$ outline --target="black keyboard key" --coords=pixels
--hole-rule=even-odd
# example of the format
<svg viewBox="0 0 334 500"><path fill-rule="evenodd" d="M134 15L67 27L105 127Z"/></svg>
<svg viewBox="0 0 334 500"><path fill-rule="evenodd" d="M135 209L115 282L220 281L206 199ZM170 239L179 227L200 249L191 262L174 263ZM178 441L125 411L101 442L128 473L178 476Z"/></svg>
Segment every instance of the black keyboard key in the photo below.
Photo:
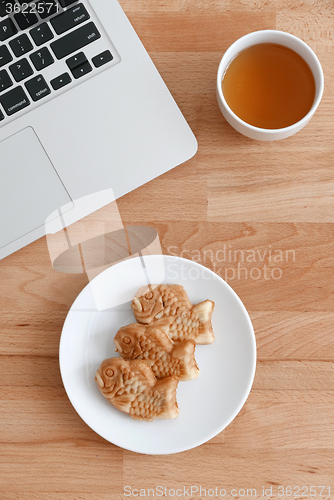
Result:
<svg viewBox="0 0 334 500"><path fill-rule="evenodd" d="M70 9L55 17L50 21L55 31L59 35L84 22L90 18L89 14L83 4L78 4Z"/></svg>
<svg viewBox="0 0 334 500"><path fill-rule="evenodd" d="M27 35L23 34L9 42L9 44L14 53L17 58L33 49L33 46L30 41Z"/></svg>
<svg viewBox="0 0 334 500"><path fill-rule="evenodd" d="M20 28L22 30L29 28L38 22L38 18L37 18L36 14L35 14L28 11L26 12L21 12L14 15L14 17Z"/></svg>
<svg viewBox="0 0 334 500"><path fill-rule="evenodd" d="M1 110L0 111L0 121L4 120L5 117L4 116Z"/></svg>
<svg viewBox="0 0 334 500"><path fill-rule="evenodd" d="M5 110L6 114L10 116L28 106L29 106L30 102L26 94L21 86L19 86L8 92L3 95L0 95L0 102Z"/></svg>
<svg viewBox="0 0 334 500"><path fill-rule="evenodd" d="M60 8L59 4L54 0L37 0L36 3L36 10L39 14L42 19L44 19L59 12Z"/></svg>
<svg viewBox="0 0 334 500"><path fill-rule="evenodd" d="M105 51L98 55L93 58L92 61L95 67L97 68L113 60L113 57L110 51L108 50Z"/></svg>
<svg viewBox="0 0 334 500"><path fill-rule="evenodd" d="M13 12L14 7L15 3L15 0L0 0L0 17L4 17L9 14Z"/></svg>
<svg viewBox="0 0 334 500"><path fill-rule="evenodd" d="M35 52L30 55L30 58L34 65L37 71L39 71L50 65L54 62L54 60L49 50L45 47L44 47L39 50L39 51Z"/></svg>
<svg viewBox="0 0 334 500"><path fill-rule="evenodd" d="M73 69L88 61L84 53L82 52L79 53L66 60L66 63L71 71Z"/></svg>
<svg viewBox="0 0 334 500"><path fill-rule="evenodd" d="M42 24L30 30L30 34L32 37L36 45L39 46L54 38L54 36L51 30L47 24L48 23L42 23Z"/></svg>
<svg viewBox="0 0 334 500"><path fill-rule="evenodd" d="M88 61L87 62L78 67L71 70L72 73L75 79L81 78L92 71L92 67Z"/></svg>
<svg viewBox="0 0 334 500"><path fill-rule="evenodd" d="M77 79L87 74L92 71L92 67L88 61L84 63L77 67L72 69L71 71L75 79Z"/></svg>
<svg viewBox="0 0 334 500"><path fill-rule="evenodd" d="M26 82L25 85L33 101L37 101L41 99L51 93L51 91L46 82L43 76L39 75L34 78Z"/></svg>
<svg viewBox="0 0 334 500"><path fill-rule="evenodd" d="M71 83L72 80L69 74L67 73L65 73L56 78L52 80L51 80L50 84L51 84L54 90L58 90L63 87L70 83Z"/></svg>
<svg viewBox="0 0 334 500"><path fill-rule="evenodd" d="M4 66L5 65L13 60L13 58L10 53L8 49L5 45L1 45L3 46L0 46L0 67Z"/></svg>
<svg viewBox="0 0 334 500"><path fill-rule="evenodd" d="M75 79L77 79L83 76L92 71L92 68L83 52L81 52L76 55L68 59L66 62L72 73Z"/></svg>
<svg viewBox="0 0 334 500"><path fill-rule="evenodd" d="M78 0L59 0L60 5L64 8L69 6L70 5L71 5L77 1Z"/></svg>
<svg viewBox="0 0 334 500"><path fill-rule="evenodd" d="M0 23L0 41L4 41L13 36L18 32L12 20L8 18L9 19L6 19Z"/></svg>
<svg viewBox="0 0 334 500"><path fill-rule="evenodd" d="M33 74L33 70L29 63L27 59L21 59L15 63L10 66L9 67L9 71L10 70L16 82L18 82Z"/></svg>
<svg viewBox="0 0 334 500"><path fill-rule="evenodd" d="M13 83L8 74L6 70L2 70L1 72L0 70L0 92L1 92L7 89L13 85Z"/></svg>
<svg viewBox="0 0 334 500"><path fill-rule="evenodd" d="M68 34L50 44L50 46L58 60L63 58L91 43L100 38L101 36L97 28L93 22L87 24Z"/></svg>

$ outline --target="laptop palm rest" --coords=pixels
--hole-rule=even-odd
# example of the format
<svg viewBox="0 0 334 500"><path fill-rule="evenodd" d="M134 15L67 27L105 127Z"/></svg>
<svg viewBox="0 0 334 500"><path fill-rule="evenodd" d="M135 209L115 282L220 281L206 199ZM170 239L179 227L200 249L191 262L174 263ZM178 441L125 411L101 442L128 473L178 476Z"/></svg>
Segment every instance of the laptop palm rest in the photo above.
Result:
<svg viewBox="0 0 334 500"><path fill-rule="evenodd" d="M0 142L0 168L2 181L0 185L0 249L13 241L44 225L50 214L64 205L70 203L71 199L32 127L28 127Z"/></svg>

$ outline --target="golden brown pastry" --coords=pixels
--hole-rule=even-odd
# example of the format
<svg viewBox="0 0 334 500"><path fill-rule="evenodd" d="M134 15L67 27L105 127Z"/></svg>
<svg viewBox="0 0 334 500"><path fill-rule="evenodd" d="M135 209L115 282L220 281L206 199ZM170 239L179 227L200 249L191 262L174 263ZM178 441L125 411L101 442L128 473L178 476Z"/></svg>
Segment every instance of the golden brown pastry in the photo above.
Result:
<svg viewBox="0 0 334 500"><path fill-rule="evenodd" d="M178 342L188 339L192 339L198 344L211 344L214 340L214 335L211 322L211 318L214 306L214 302L207 300L196 305L192 305L184 289L181 285L152 285L139 289L132 301L132 309L137 322L143 324L153 324L158 327L163 329L173 341Z"/></svg>
<svg viewBox="0 0 334 500"><path fill-rule="evenodd" d="M176 391L178 383L178 379L174 377L168 377L158 381L150 368L145 361L137 360L127 361L121 358L115 357L103 361L96 373L95 380L102 394L113 406L122 411L129 414L134 419L148 421L152 421L155 419L169 419L176 418L179 413L176 398Z"/></svg>
<svg viewBox="0 0 334 500"><path fill-rule="evenodd" d="M200 372L195 359L195 349L196 345L193 340L185 340L175 345L165 332L155 326L148 326L135 323L123 327L118 331L114 339L115 346L120 355L124 359L140 359L145 361L151 368L154 374L158 379L170 376L174 376L183 381L191 380L197 378Z"/></svg>

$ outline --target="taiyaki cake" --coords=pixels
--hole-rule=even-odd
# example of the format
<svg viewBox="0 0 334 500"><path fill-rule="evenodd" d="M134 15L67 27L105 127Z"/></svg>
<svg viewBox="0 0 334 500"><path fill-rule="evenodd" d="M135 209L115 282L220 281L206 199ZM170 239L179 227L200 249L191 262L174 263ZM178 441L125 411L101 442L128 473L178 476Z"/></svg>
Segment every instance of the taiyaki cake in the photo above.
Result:
<svg viewBox="0 0 334 500"><path fill-rule="evenodd" d="M193 340L184 340L177 344L172 341L165 332L153 325L148 326L135 323L120 328L115 336L114 341L117 351L123 359L137 359L144 360L151 368L155 376L159 379L170 376L174 376L183 381L191 380L197 378L200 372L195 359L195 349L196 345Z"/></svg>
<svg viewBox="0 0 334 500"><path fill-rule="evenodd" d="M174 377L169 377L159 380L157 380L152 371L145 361L139 360L126 360L114 357L103 361L96 373L95 379L100 391L107 400L116 408L130 415L133 419L147 421L152 421L155 419L172 419L177 417L179 413L176 397L176 391L178 384L178 379Z"/></svg>
<svg viewBox="0 0 334 500"><path fill-rule="evenodd" d="M164 329L170 338L175 342L191 339L197 344L211 344L214 340L214 335L211 322L211 318L214 306L214 302L208 300L192 306L184 289L181 285L164 285L151 285L139 289L132 301L132 308L135 318L138 323L157 326Z"/></svg>

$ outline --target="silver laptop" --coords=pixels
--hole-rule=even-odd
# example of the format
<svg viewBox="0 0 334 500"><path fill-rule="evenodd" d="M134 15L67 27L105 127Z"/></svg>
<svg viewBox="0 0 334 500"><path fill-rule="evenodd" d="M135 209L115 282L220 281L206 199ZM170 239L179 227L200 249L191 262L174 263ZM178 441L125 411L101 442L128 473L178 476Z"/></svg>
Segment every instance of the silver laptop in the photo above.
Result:
<svg viewBox="0 0 334 500"><path fill-rule="evenodd" d="M192 157L197 149L197 141L120 6L115 0L37 0L33 2L20 0L0 0L0 259L44 235L47 230L45 223L53 213L59 213L65 207L74 214L68 218L72 223L87 215L99 206L75 202L111 188L116 199Z"/></svg>

